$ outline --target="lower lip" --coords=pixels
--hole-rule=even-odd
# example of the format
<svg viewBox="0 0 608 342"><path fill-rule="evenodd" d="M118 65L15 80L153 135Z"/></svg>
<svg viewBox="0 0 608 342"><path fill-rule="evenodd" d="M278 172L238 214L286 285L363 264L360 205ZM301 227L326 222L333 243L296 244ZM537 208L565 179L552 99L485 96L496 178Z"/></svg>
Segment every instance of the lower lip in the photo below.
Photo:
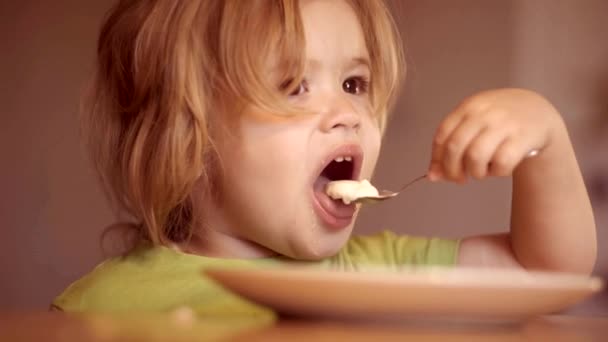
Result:
<svg viewBox="0 0 608 342"><path fill-rule="evenodd" d="M341 230L349 226L353 220L354 215L356 211L356 207L355 204L346 205L341 203L336 202L330 199L334 203L326 204L326 200L321 200L319 196L326 196L328 200L330 198L324 193L317 192L313 190L313 207L316 213L323 223L324 226L334 230ZM342 212L338 215L335 210L339 206L345 206L339 210ZM345 211L349 213L345 216Z"/></svg>

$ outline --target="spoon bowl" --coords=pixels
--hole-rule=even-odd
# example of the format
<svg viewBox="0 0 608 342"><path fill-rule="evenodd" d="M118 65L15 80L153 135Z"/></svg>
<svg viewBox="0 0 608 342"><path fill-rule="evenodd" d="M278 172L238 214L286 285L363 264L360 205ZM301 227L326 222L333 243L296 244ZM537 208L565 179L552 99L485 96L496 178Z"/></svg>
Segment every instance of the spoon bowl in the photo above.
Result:
<svg viewBox="0 0 608 342"><path fill-rule="evenodd" d="M360 197L354 200L353 203L371 204L383 201L397 196L408 187L413 184L420 180L427 178L427 174L420 176L404 185L399 191L380 190L378 196L368 196Z"/></svg>

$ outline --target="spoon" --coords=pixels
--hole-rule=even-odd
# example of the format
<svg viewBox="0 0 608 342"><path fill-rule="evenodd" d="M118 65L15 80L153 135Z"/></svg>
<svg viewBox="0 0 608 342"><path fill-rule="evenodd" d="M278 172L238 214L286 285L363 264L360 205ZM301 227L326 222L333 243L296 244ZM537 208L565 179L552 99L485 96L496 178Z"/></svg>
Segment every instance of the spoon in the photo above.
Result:
<svg viewBox="0 0 608 342"><path fill-rule="evenodd" d="M411 185L423 179L427 178L427 174L420 176L402 186L398 191L380 190L378 196L365 196L359 197L351 202L355 203L370 204L380 202L394 197L398 195L407 188Z"/></svg>
<svg viewBox="0 0 608 342"><path fill-rule="evenodd" d="M378 196L365 196L359 197L353 200L352 203L372 204L396 197L398 195L411 185L423 179L426 179L428 175L427 174L420 176L407 183L403 186L398 191L380 190ZM529 152L524 158L530 158L538 155L539 151L536 149Z"/></svg>

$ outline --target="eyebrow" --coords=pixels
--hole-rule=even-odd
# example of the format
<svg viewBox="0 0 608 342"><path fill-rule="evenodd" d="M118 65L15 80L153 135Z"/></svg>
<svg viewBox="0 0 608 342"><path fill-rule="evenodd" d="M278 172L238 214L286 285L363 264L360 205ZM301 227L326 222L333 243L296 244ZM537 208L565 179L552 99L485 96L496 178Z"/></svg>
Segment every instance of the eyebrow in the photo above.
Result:
<svg viewBox="0 0 608 342"><path fill-rule="evenodd" d="M362 65L368 67L366 68L370 68L370 63L369 58L365 57L354 57L345 65L345 69L349 69L352 68ZM308 61L307 59L307 63L312 69L317 68L322 64L320 60L316 59L309 59Z"/></svg>
<svg viewBox="0 0 608 342"><path fill-rule="evenodd" d="M360 65L363 65L369 68L370 67L370 63L369 58L365 57L356 57L355 59L354 57L348 65L348 67L356 67Z"/></svg>
<svg viewBox="0 0 608 342"><path fill-rule="evenodd" d="M346 70L355 68L361 66L367 67L367 69L371 69L370 62L368 57L354 57L345 65L344 69ZM314 69L318 69L323 63L318 59L309 59L306 62L308 68ZM268 74L277 75L283 71L282 66L278 65L271 68Z"/></svg>

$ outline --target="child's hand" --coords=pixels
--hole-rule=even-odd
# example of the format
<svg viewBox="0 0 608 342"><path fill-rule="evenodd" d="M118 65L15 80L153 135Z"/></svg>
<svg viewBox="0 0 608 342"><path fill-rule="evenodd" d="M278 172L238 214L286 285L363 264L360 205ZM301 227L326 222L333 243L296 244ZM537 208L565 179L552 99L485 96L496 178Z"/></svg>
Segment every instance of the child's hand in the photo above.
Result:
<svg viewBox="0 0 608 342"><path fill-rule="evenodd" d="M561 117L552 105L541 96L534 92L520 89L502 89L482 92L474 95L465 100L441 122L434 139L431 164L428 175L431 180L443 179L460 182L465 182L468 176L480 179L490 176L510 176L514 170L531 151L545 149L563 126Z"/></svg>

